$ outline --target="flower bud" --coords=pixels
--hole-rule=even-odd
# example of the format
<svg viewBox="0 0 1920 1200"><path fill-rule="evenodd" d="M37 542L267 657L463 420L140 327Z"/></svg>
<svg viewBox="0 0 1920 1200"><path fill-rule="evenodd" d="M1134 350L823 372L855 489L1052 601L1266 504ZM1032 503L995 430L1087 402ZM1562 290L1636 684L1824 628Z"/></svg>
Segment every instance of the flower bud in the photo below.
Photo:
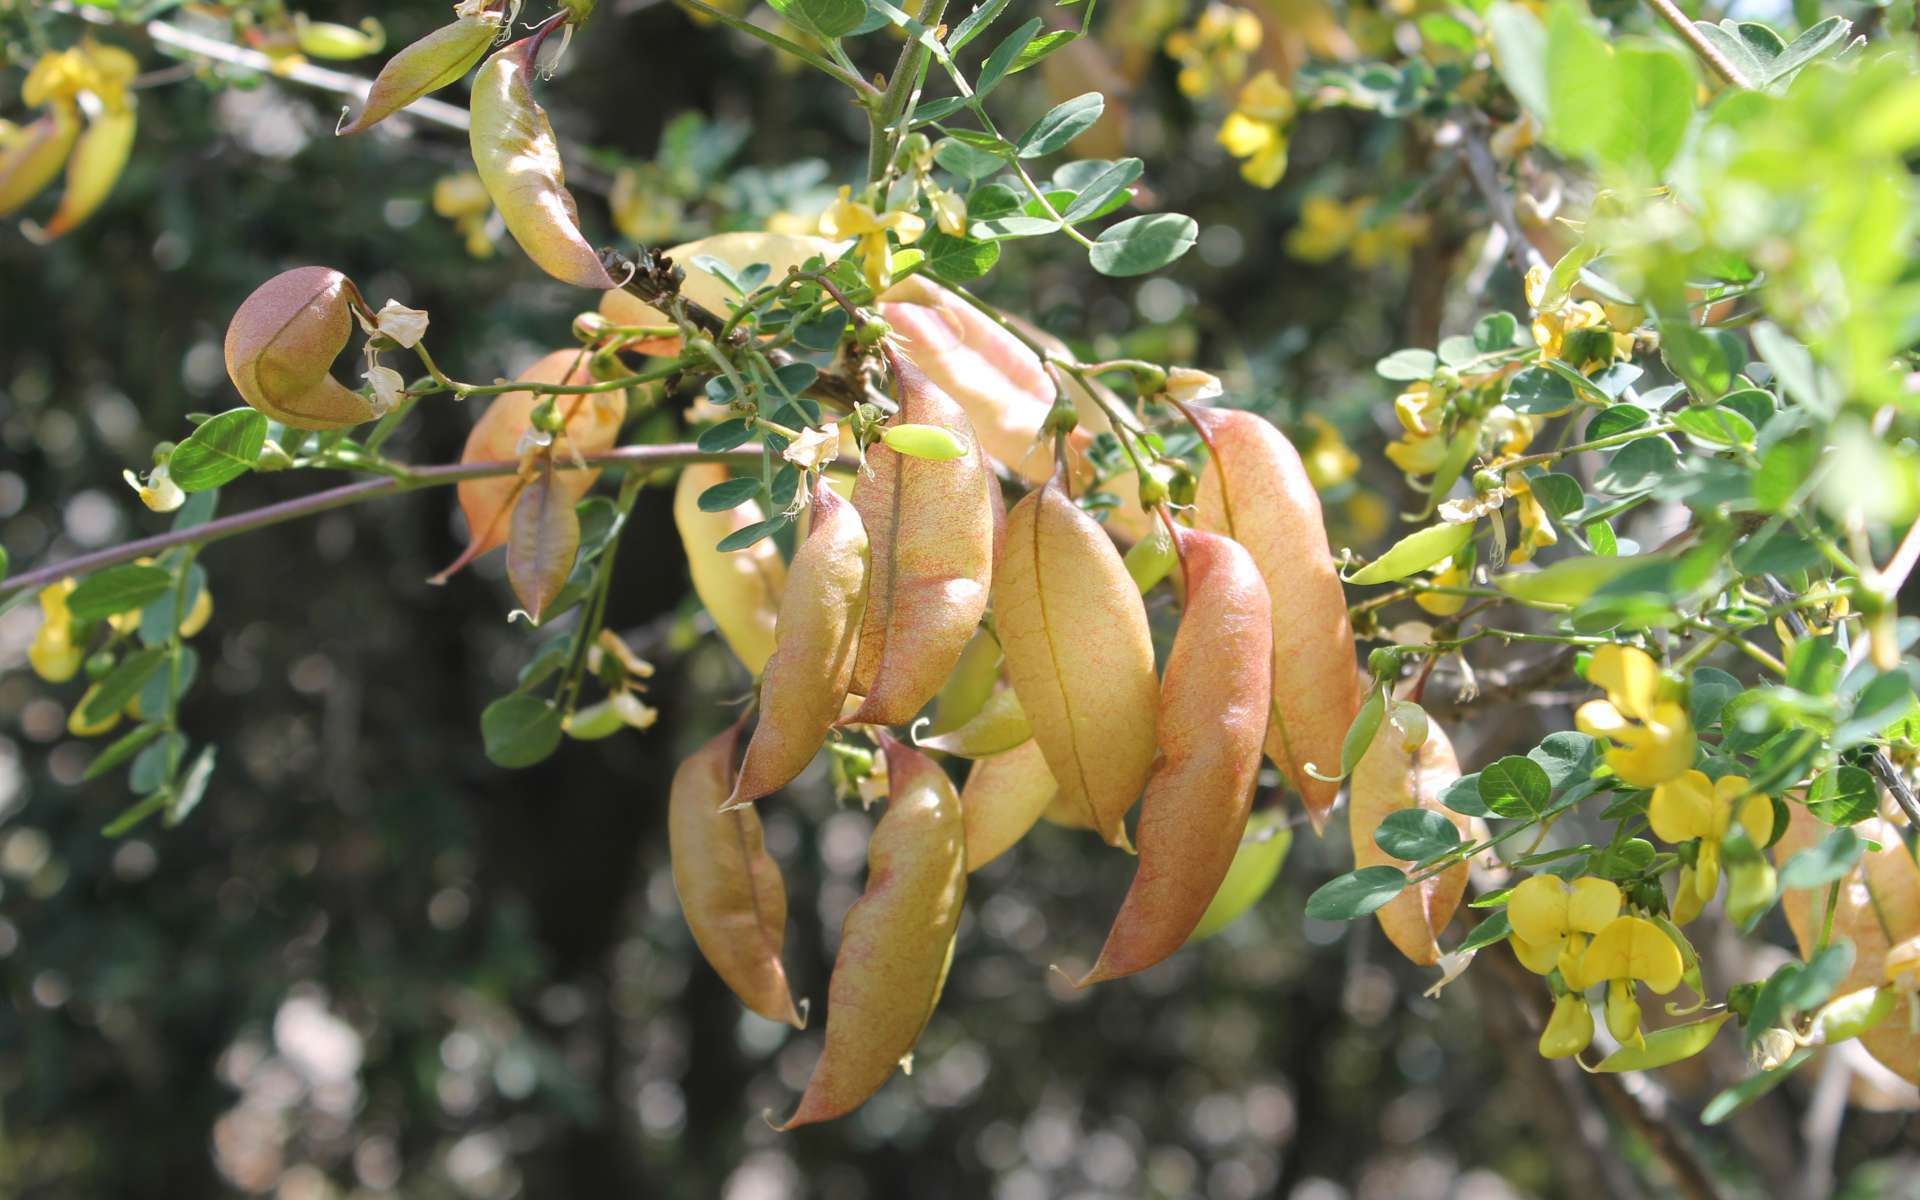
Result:
<svg viewBox="0 0 1920 1200"><path fill-rule="evenodd" d="M116 664L116 659L110 651L102 650L86 658L85 672L90 681L98 681L111 672Z"/></svg>
<svg viewBox="0 0 1920 1200"><path fill-rule="evenodd" d="M1565 993L1556 999L1552 1013L1539 1041L1539 1052L1543 1058L1551 1059L1572 1057L1584 1051L1590 1043L1595 1029L1590 1008L1582 995Z"/></svg>
<svg viewBox="0 0 1920 1200"><path fill-rule="evenodd" d="M573 335L583 344L591 345L601 340L612 327L612 323L597 311L586 311L575 316L572 326Z"/></svg>
<svg viewBox="0 0 1920 1200"><path fill-rule="evenodd" d="M855 336L858 344L864 347L871 347L892 333L892 328L887 322L876 317L867 317L858 325Z"/></svg>

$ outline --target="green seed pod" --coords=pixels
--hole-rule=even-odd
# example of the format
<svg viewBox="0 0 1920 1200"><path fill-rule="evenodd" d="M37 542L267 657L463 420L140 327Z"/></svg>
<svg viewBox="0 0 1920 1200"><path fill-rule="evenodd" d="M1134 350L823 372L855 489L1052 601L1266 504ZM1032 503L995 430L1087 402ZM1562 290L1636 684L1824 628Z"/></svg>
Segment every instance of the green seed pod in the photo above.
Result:
<svg viewBox="0 0 1920 1200"><path fill-rule="evenodd" d="M1178 559L1172 535L1162 524L1156 523L1148 534L1129 549L1124 558L1127 571L1143 596L1170 574Z"/></svg>
<svg viewBox="0 0 1920 1200"><path fill-rule="evenodd" d="M881 440L889 448L911 457L930 460L943 461L961 458L969 453L970 447L952 432L939 426L923 424L888 425L882 432Z"/></svg>

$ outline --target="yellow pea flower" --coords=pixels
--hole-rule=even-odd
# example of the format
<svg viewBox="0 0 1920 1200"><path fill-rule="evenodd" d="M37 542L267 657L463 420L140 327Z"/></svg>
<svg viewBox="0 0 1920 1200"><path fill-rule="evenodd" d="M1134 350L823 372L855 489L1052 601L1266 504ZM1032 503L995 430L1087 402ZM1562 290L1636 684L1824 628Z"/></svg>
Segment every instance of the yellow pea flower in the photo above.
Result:
<svg viewBox="0 0 1920 1200"><path fill-rule="evenodd" d="M1423 214L1402 212L1356 230L1349 252L1353 265L1364 269L1387 263L1404 270L1409 265L1411 249L1426 239L1430 229L1430 220ZM1374 203L1370 197L1356 202L1356 207L1371 207Z"/></svg>
<svg viewBox="0 0 1920 1200"><path fill-rule="evenodd" d="M1212 3L1204 10L1191 28L1174 32L1164 40L1163 50L1182 64L1176 80L1182 93L1193 99L1201 99L1238 84L1245 74L1249 56L1262 43L1263 31L1258 17L1247 9L1221 3Z"/></svg>
<svg viewBox="0 0 1920 1200"><path fill-rule="evenodd" d="M1309 414L1303 422L1311 435L1302 456L1309 479L1316 489L1324 491L1344 483L1358 471L1359 458L1346 443L1336 428L1322 416Z"/></svg>
<svg viewBox="0 0 1920 1200"><path fill-rule="evenodd" d="M1697 740L1685 708L1668 697L1658 664L1642 650L1610 643L1594 651L1588 678L1607 693L1607 699L1586 702L1576 713L1576 725L1580 731L1611 743L1605 753L1606 764L1625 782L1634 787L1654 787L1677 777L1692 766Z"/></svg>
<svg viewBox="0 0 1920 1200"><path fill-rule="evenodd" d="M1636 984L1643 983L1657 994L1667 994L1679 985L1685 969L1679 950L1660 927L1642 917L1620 916L1596 935L1581 959L1580 970L1586 987L1599 982L1607 983L1607 1028L1623 1045L1640 1043L1640 1010L1635 994Z"/></svg>
<svg viewBox="0 0 1920 1200"><path fill-rule="evenodd" d="M1358 223L1357 214L1348 206L1325 194L1310 195L1303 203L1300 215L1300 224L1288 233L1284 245L1291 256L1306 262L1328 262L1344 252L1351 241Z"/></svg>
<svg viewBox="0 0 1920 1200"><path fill-rule="evenodd" d="M1698 899L1703 903L1714 895L1719 884L1721 844L1736 818L1757 846L1765 846L1772 836L1773 808L1766 795L1752 792L1746 777L1727 776L1713 782L1701 771L1691 770L1655 788L1649 807L1649 821L1656 835L1671 843L1700 840L1692 880Z"/></svg>
<svg viewBox="0 0 1920 1200"><path fill-rule="evenodd" d="M1415 596L1415 602L1422 609L1432 615L1446 617L1458 613L1464 606L1468 598L1463 595L1422 591ZM1451 562L1445 569L1432 575L1431 582L1435 585L1443 587L1465 587L1469 581L1467 569Z"/></svg>
<svg viewBox="0 0 1920 1200"><path fill-rule="evenodd" d="M892 277L889 232L897 236L903 245L916 241L925 230L925 221L917 215L899 211L878 213L869 205L852 199L850 186L841 186L837 200L819 218L819 233L830 238L856 238L866 280L876 294L885 289Z"/></svg>
<svg viewBox="0 0 1920 1200"><path fill-rule="evenodd" d="M1538 498L1533 494L1526 478L1517 470L1506 475L1507 490L1515 502L1520 534L1519 539L1509 552L1509 561L1516 563L1528 562L1537 550L1557 543L1558 536Z"/></svg>
<svg viewBox="0 0 1920 1200"><path fill-rule="evenodd" d="M1217 135L1219 143L1233 156L1242 160L1241 173L1248 182L1262 188L1273 188L1284 175L1288 164L1288 126L1296 112L1293 97L1272 71L1263 71L1247 83L1240 93L1236 109L1227 116Z"/></svg>
<svg viewBox="0 0 1920 1200"><path fill-rule="evenodd" d="M1584 1051L1590 1043L1594 1032L1594 1023L1591 1011L1584 997L1575 992L1558 996L1553 1011L1539 1041L1539 1052L1543 1058L1551 1059L1572 1057Z"/></svg>
<svg viewBox="0 0 1920 1200"><path fill-rule="evenodd" d="M203 629L210 620L213 610L213 603L209 589L202 587L184 619L180 624L179 631L181 638L191 638Z"/></svg>
<svg viewBox="0 0 1920 1200"><path fill-rule="evenodd" d="M1410 436L1388 444L1384 449L1385 456L1404 473L1411 476L1429 475L1437 471L1446 458L1447 442L1439 436Z"/></svg>
<svg viewBox="0 0 1920 1200"><path fill-rule="evenodd" d="M1427 381L1416 381L1395 398L1394 409L1396 417L1407 432L1424 436L1439 433L1441 417L1444 411L1446 398L1444 392L1436 389Z"/></svg>
<svg viewBox="0 0 1920 1200"><path fill-rule="evenodd" d="M1517 958L1527 969L1543 976L1558 968L1568 987L1578 992L1590 983L1580 965L1590 937L1613 923L1625 902L1619 887L1610 881L1590 876L1578 878L1570 884L1553 875L1534 875L1514 888L1508 899L1507 912L1513 932L1510 938Z"/></svg>
<svg viewBox="0 0 1920 1200"><path fill-rule="evenodd" d="M1488 409L1482 423L1483 434L1496 457L1516 456L1524 453L1545 422L1543 418L1518 413L1505 404L1497 404Z"/></svg>
<svg viewBox="0 0 1920 1200"><path fill-rule="evenodd" d="M73 642L73 621L67 607L67 598L77 585L77 581L70 578L48 586L39 593L43 622L28 650L29 661L36 674L48 683L62 683L75 676L84 660L85 648Z"/></svg>

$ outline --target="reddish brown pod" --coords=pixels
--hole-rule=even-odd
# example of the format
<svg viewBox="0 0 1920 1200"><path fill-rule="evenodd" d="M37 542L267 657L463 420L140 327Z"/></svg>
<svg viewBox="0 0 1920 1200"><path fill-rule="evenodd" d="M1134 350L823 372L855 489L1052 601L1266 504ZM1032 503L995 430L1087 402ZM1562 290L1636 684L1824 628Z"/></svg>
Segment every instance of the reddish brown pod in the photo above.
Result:
<svg viewBox="0 0 1920 1200"><path fill-rule="evenodd" d="M833 1119L855 1109L879 1090L913 1049L936 1004L946 976L966 886L965 837L959 798L941 767L919 752L882 734L889 778L889 800L868 844L869 874L863 894L847 914L829 988L825 1045L796 1111L779 1129Z"/></svg>
<svg viewBox="0 0 1920 1200"><path fill-rule="evenodd" d="M626 394L624 390L552 396L555 414L564 425L554 444L558 466L568 464L573 456L601 453L614 448L627 411ZM469 545L456 561L434 578L440 582L479 556L507 543L509 516L528 480L518 474L461 481L457 497L468 525ZM533 411L549 397L528 389L499 394L487 406L467 437L461 463L510 461L524 457L523 441L531 429ZM576 349L550 352L521 374L517 382L589 386L594 382L584 352ZM570 506L586 494L601 475L598 469L569 468L555 471L554 482Z"/></svg>
<svg viewBox="0 0 1920 1200"><path fill-rule="evenodd" d="M1123 977L1159 963L1186 942L1206 911L1235 857L1247 824L1261 760L1271 686L1271 607L1266 587L1248 551L1225 536L1183 530L1176 535L1183 565L1186 603L1160 688L1156 764L1144 796L1137 831L1139 858L1135 877L1095 965L1075 986Z"/></svg>
<svg viewBox="0 0 1920 1200"><path fill-rule="evenodd" d="M1412 865L1391 857L1374 840L1380 825L1391 813L1416 808L1437 812L1454 825L1464 840L1471 840L1470 818L1444 808L1438 795L1462 775L1455 752L1445 732L1414 705L1396 701L1356 767L1349 782L1349 825L1355 868L1384 865L1404 869ZM1442 954L1436 938L1453 918L1468 882L1468 865L1462 861L1417 884L1406 887L1375 914L1388 939L1411 961L1422 966L1437 965Z"/></svg>
<svg viewBox="0 0 1920 1200"><path fill-rule="evenodd" d="M352 308L358 293L344 274L331 268L311 266L288 270L262 283L241 305L229 323L224 345L226 365L232 382L247 403L283 424L307 430L328 430L360 424L379 415L372 401L340 384L330 374L331 365L348 343L353 327Z"/></svg>
<svg viewBox="0 0 1920 1200"><path fill-rule="evenodd" d="M747 804L780 788L800 774L823 745L843 710L851 681L858 636L866 603L869 541L857 511L828 488L823 477L816 477L812 495L812 517L809 532L793 559L779 609L774 653L767 662L759 694L760 716L729 805Z"/></svg>
<svg viewBox="0 0 1920 1200"><path fill-rule="evenodd" d="M867 467L856 482L853 503L863 521L871 546L869 588L852 688L865 699L850 722L897 726L911 721L951 674L986 608L992 571L997 485L966 414L915 366L888 350L888 358L899 392L895 425L932 425L947 431L969 448L962 457L946 460L911 457L878 442L867 449Z"/></svg>
<svg viewBox="0 0 1920 1200"><path fill-rule="evenodd" d="M1153 769L1158 688L1151 635L1142 598L1108 534L1070 498L1057 479L1028 494L1011 510L993 587L995 619L1008 674L1065 803L1084 812L1086 821L1111 845L1129 846L1124 819Z"/></svg>
<svg viewBox="0 0 1920 1200"><path fill-rule="evenodd" d="M1281 432L1263 418L1241 411L1198 407L1188 414L1209 448L1210 459L1201 475L1197 502L1200 528L1232 537L1250 552L1270 592L1273 616L1273 712L1265 751L1301 796L1317 830L1337 797L1339 783L1309 774L1309 763L1323 776L1338 775L1345 733L1359 704L1353 637L1343 589L1327 540L1320 503L1297 452Z"/></svg>
<svg viewBox="0 0 1920 1200"><path fill-rule="evenodd" d="M779 867L766 852L759 817L752 809L721 811L734 785L733 759L741 730L738 722L708 742L680 765L671 784L668 819L670 859L675 886L687 923L704 957L747 1007L765 1018L803 1028L805 1019L794 1003L781 960L787 916L787 900Z"/></svg>
<svg viewBox="0 0 1920 1200"><path fill-rule="evenodd" d="M460 16L458 10L472 7L464 4L457 6L456 20L401 49L386 63L373 81L360 114L336 131L343 136L361 132L422 97L460 80L485 54L487 50L506 28L506 12L484 9Z"/></svg>

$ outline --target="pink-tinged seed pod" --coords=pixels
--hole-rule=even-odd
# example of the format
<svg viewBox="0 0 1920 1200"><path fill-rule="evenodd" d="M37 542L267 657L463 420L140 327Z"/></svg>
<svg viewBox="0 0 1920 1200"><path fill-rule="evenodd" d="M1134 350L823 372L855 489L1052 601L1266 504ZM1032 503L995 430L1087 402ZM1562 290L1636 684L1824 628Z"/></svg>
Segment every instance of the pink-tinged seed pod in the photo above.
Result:
<svg viewBox="0 0 1920 1200"><path fill-rule="evenodd" d="M72 103L61 102L55 104L32 123L15 131L0 147L0 218L11 217L48 186L59 173L80 134L81 123L78 111Z"/></svg>
<svg viewBox="0 0 1920 1200"><path fill-rule="evenodd" d="M534 57L544 36L536 33L493 54L477 76L470 104L470 143L476 170L511 234L533 262L558 280L584 288L609 289L616 286L580 230L576 204L567 189L558 146L547 117L533 96Z"/></svg>
<svg viewBox="0 0 1920 1200"><path fill-rule="evenodd" d="M372 401L338 383L329 372L333 362L348 343L353 327L351 297L357 296L352 284L340 271L311 265L286 271L261 284L234 313L225 338L225 359L230 378L247 403L283 424L307 430L330 430L360 424L378 415Z"/></svg>
<svg viewBox="0 0 1920 1200"><path fill-rule="evenodd" d="M1355 672L1355 652L1344 592L1328 545L1319 499L1293 446L1273 425L1252 413L1200 407L1189 412L1212 455L1199 480L1198 505L1200 528L1228 535L1248 549L1268 586L1273 608L1273 713L1266 751L1292 787L1301 794L1317 830L1337 797L1340 784L1309 775L1308 763L1323 775L1338 775L1344 736L1360 701Z"/></svg>
<svg viewBox="0 0 1920 1200"><path fill-rule="evenodd" d="M905 456L877 442L867 450L867 468L856 482L853 502L864 523L871 545L868 603L861 631L852 689L865 700L850 722L895 726L911 721L947 679L973 635L988 601L994 543L994 497L998 487L966 415L913 365L889 351L888 359L897 383L899 407L894 423L932 425L947 429L971 448L966 456L946 462Z"/></svg>
<svg viewBox="0 0 1920 1200"><path fill-rule="evenodd" d="M433 579L440 583L476 558L506 543L509 516L526 480L510 474L463 481L458 486L458 498L469 530L469 545L457 560ZM555 438L556 465L565 467L575 451L584 456L613 449L626 413L626 391L570 394L553 397L555 413L563 423L564 432ZM531 428L531 414L548 396L530 390L501 393L490 401L467 437L460 462L467 463L512 461L522 456L521 441ZM518 382L587 385L593 382L585 353L578 350L552 351L519 375ZM599 468L556 470L555 483L574 504L588 492L600 476Z"/></svg>
<svg viewBox="0 0 1920 1200"><path fill-rule="evenodd" d="M1089 824L1112 846L1129 846L1124 819L1148 779L1154 759L1158 691L1151 635L1142 599L1107 533L1068 496L1057 479L1026 495L1009 514L1004 548L994 576L993 605L1008 674L1065 802L1084 811Z"/></svg>
<svg viewBox="0 0 1920 1200"><path fill-rule="evenodd" d="M946 976L966 887L965 837L959 798L946 774L925 755L882 734L889 776L889 801L868 843L869 874L862 897L847 913L829 987L825 1047L794 1115L777 1128L784 1130L841 1116L859 1106L879 1090L913 1049L936 1004Z"/></svg>
<svg viewBox="0 0 1920 1200"><path fill-rule="evenodd" d="M533 624L538 625L565 585L576 560L580 542L580 527L573 499L558 477L550 454L545 456L514 504L507 544L507 567L509 580L521 607Z"/></svg>
<svg viewBox="0 0 1920 1200"><path fill-rule="evenodd" d="M1206 912L1234 860L1247 825L1261 760L1271 686L1271 609L1265 584L1246 549L1223 536L1182 530L1177 536L1184 569L1186 603L1160 691L1157 763L1144 795L1138 827L1139 857L1135 877L1096 963L1076 986L1122 977L1158 964L1185 943Z"/></svg>
<svg viewBox="0 0 1920 1200"><path fill-rule="evenodd" d="M360 114L336 132L342 136L361 132L424 96L455 83L477 64L505 28L505 12L482 12L474 16L461 17L408 45L388 60L374 80Z"/></svg>
<svg viewBox="0 0 1920 1200"><path fill-rule="evenodd" d="M760 819L754 810L720 811L734 784L733 757L742 727L737 723L708 742L680 765L671 784L669 807L669 849L675 887L688 925L703 956L749 1009L770 1020L804 1028L804 1017L795 1005L781 961L787 917L787 900L779 867L765 850Z"/></svg>
<svg viewBox="0 0 1920 1200"><path fill-rule="evenodd" d="M816 477L813 490L811 527L792 560L777 619L774 652L766 664L759 695L760 716L729 805L746 805L775 791L799 775L813 759L841 715L847 698L866 599L869 542L858 513Z"/></svg>
<svg viewBox="0 0 1920 1200"><path fill-rule="evenodd" d="M974 761L961 791L961 804L965 828L968 871L976 871L997 859L1026 835L1059 792L1038 743L1030 739L1011 749Z"/></svg>
<svg viewBox="0 0 1920 1200"><path fill-rule="evenodd" d="M1439 813L1457 828L1463 839L1471 839L1470 818L1446 809L1438 800L1440 793L1462 775L1454 750L1442 727L1426 720L1415 706L1397 701L1354 770L1349 787L1349 825L1355 868L1386 865L1406 869L1412 865L1389 856L1375 841L1375 832L1390 813L1419 807ZM1436 938L1454 917L1468 881L1468 864L1460 862L1420 884L1409 886L1374 913L1387 937L1407 958L1419 966L1436 966L1442 954Z"/></svg>

